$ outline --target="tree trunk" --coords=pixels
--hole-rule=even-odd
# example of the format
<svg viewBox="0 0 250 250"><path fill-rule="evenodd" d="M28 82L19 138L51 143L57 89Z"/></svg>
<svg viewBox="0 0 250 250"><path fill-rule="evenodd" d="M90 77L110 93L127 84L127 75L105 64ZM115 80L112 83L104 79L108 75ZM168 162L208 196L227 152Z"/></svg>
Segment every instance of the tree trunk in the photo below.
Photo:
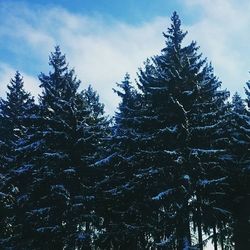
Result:
<svg viewBox="0 0 250 250"><path fill-rule="evenodd" d="M216 226L213 226L213 236L214 250L218 250L217 241L217 237Z"/></svg>
<svg viewBox="0 0 250 250"><path fill-rule="evenodd" d="M140 248L138 249L145 249L146 248L147 238L146 240L146 236L143 232L141 235L140 233L139 240L139 244Z"/></svg>
<svg viewBox="0 0 250 250"><path fill-rule="evenodd" d="M202 233L201 218L201 210L199 205L201 204L201 200L200 195L197 195L198 206L197 211L197 221L198 233L199 249L202 250L203 250L203 244Z"/></svg>
<svg viewBox="0 0 250 250"><path fill-rule="evenodd" d="M220 246L221 250L224 250L224 243L222 234L221 233L220 240Z"/></svg>
<svg viewBox="0 0 250 250"><path fill-rule="evenodd" d="M203 250L203 244L202 233L202 229L200 221L198 221L198 226L197 224L198 230L198 234L199 248L201 250Z"/></svg>
<svg viewBox="0 0 250 250"><path fill-rule="evenodd" d="M180 228L179 233L177 235L178 240L177 243L177 250L182 250L186 247L190 247L191 245L191 236L189 223L189 219L185 219L185 220L182 225L182 228Z"/></svg>
<svg viewBox="0 0 250 250"><path fill-rule="evenodd" d="M234 219L234 236L235 246L235 250L244 250L249 249L250 243L250 222L248 222L249 216L250 205L250 200L240 200L242 201L238 204L237 209L235 212Z"/></svg>
<svg viewBox="0 0 250 250"><path fill-rule="evenodd" d="M237 222L236 224L235 222L235 230L234 234L235 242L235 250L244 250L249 248L250 240L250 235L249 237L250 231L249 232L250 228L249 223L247 220L247 214L245 218L239 218Z"/></svg>

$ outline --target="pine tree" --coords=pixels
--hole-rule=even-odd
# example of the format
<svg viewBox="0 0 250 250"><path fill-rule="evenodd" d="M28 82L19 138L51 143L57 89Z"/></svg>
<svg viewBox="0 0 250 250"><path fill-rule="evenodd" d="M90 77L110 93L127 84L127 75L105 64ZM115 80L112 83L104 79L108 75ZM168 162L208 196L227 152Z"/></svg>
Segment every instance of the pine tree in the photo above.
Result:
<svg viewBox="0 0 250 250"><path fill-rule="evenodd" d="M187 46L181 45L187 33L181 30L181 23L178 16L175 12L171 18L172 23L166 34L164 33L166 40L166 47L162 50L162 54L154 57L152 63L148 62L146 65L145 70L140 72L139 79L139 85L145 96L147 107L143 123L147 124L149 141L147 154L140 156L148 161L145 164L151 164L159 173L155 181L158 185L152 190L154 194L152 198L158 206L158 227L159 235L155 239L156 245L181 249L191 246L189 200L191 196L190 183L190 175L188 170L187 147L188 125L188 112L191 108L197 97L198 91L198 86L201 76L200 70L205 62L198 53L198 48L195 42L193 42ZM149 163L148 158L152 158Z"/></svg>
<svg viewBox="0 0 250 250"><path fill-rule="evenodd" d="M205 62L197 52L198 48L195 42L187 46L181 45L186 33L181 31L181 23L178 16L175 12L171 18L172 24L165 35L166 41L166 46L158 56L146 61L145 68L140 70L138 86L142 94L135 95L135 99L131 99L130 85L123 83L122 88L125 94L118 92L122 99L115 127L124 135L115 135L116 145L116 153L109 156L107 165L111 167L108 183L112 183L114 188L109 190L120 203L116 204L117 218L125 218L124 214L130 215L125 222L128 229L126 234L122 231L124 237L120 239L120 246L125 241L136 241L135 246L142 249L152 247L158 247L182 249L191 245L190 228L190 221L189 200L191 196L189 169L187 158L188 112L197 98L198 90L198 83L202 78L201 69ZM125 206L128 198L124 193L128 194L132 201ZM134 105L136 102L140 103L138 110ZM127 99L132 107L125 105ZM105 165L107 160L100 162ZM120 158L116 159L118 154Z"/></svg>
<svg viewBox="0 0 250 250"><path fill-rule="evenodd" d="M5 101L2 97L0 101L1 121L1 132L0 136L1 144L1 162L0 162L2 170L12 165L14 155L15 143L25 132L25 128L23 118L29 114L34 111L34 100L32 96L24 90L23 81L21 74L17 71L13 79L11 79L10 84L6 87L8 88L7 97Z"/></svg>
<svg viewBox="0 0 250 250"><path fill-rule="evenodd" d="M138 74L137 89L132 85L128 73L114 91L121 99L111 129L109 120L104 113L104 105L100 103L99 97L92 87L79 91L80 82L75 75L74 70L69 68L65 57L57 46L48 61L52 69L48 75L43 73L39 75L42 91L39 101L39 107L35 105L33 97L23 89L23 79L18 71L8 86L7 100L0 99L0 248L7 249L164 249L178 250L196 248L202 250L208 239L212 239L215 250L221 245L221 249L245 250L250 244L250 198L249 188L250 180L250 139L250 81L245 88L247 108L238 93L233 96L231 104L226 102L230 92L221 89L221 83L214 74L212 66L203 58L195 41L184 47L183 42L188 32L182 32L180 18L175 11L171 18L171 24L164 36L166 43L160 54L148 59ZM198 231L198 241L192 237Z"/></svg>
<svg viewBox="0 0 250 250"><path fill-rule="evenodd" d="M32 117L34 126L29 130L26 140L20 141L19 148L22 164L13 172L12 179L18 189L17 199L16 234L12 243L20 249L64 249L70 249L75 248L89 250L96 232L90 228L100 223L93 210L93 203L95 199L92 190L95 173L90 165L96 152L101 150L97 137L101 135L104 127L103 106L99 103L97 94L90 89L79 94L78 89L80 82L76 77L73 70L69 70L65 57L57 46L49 59L49 63L52 68L48 75L41 73L39 77L41 82L42 94L40 98L40 110L37 116ZM88 94L92 94L90 103Z"/></svg>
<svg viewBox="0 0 250 250"><path fill-rule="evenodd" d="M90 84L87 89L82 92L83 97L86 103L87 109L89 113L86 122L88 125L88 131L90 138L90 143L88 146L89 150L88 157L87 161L90 165L98 159L101 159L106 153L107 148L107 143L106 139L110 133L110 119L105 115L104 110L104 105L100 101L99 95L97 93Z"/></svg>
<svg viewBox="0 0 250 250"><path fill-rule="evenodd" d="M146 224L147 220L137 217L137 213L135 201L138 194L136 183L133 183L134 173L133 169L136 163L135 160L138 141L138 131L137 122L135 118L140 109L141 105L139 96L131 84L129 75L127 73L121 84L117 84L120 90L113 90L122 98L115 116L115 122L112 130L112 134L109 140L110 149L107 157L95 163L95 168L101 168L105 172L106 178L99 182L97 186L99 191L100 205L98 211L103 218L103 231L100 236L98 244L102 249L142 249L146 247L140 239L144 237L144 233L143 224Z"/></svg>
<svg viewBox="0 0 250 250"><path fill-rule="evenodd" d="M249 215L250 204L249 193L250 176L249 171L250 155L249 151L250 145L250 133L249 112L246 108L244 102L237 92L232 99L232 110L230 116L230 140L229 147L232 157L232 163L229 169L228 174L230 178L230 187L231 192L229 193L230 207L232 215L233 239L235 246L235 250L241 249L245 249L249 246L250 242L249 231L250 230Z"/></svg>
<svg viewBox="0 0 250 250"><path fill-rule="evenodd" d="M12 232L13 214L14 194L16 190L8 180L11 172L16 167L17 161L17 142L24 137L29 125L27 122L27 118L36 112L36 108L33 97L29 93L24 90L24 83L21 74L17 71L14 77L7 86L8 90L6 99L1 98L0 103L0 132L0 170L1 181L0 188L0 215L1 226L0 235L1 235L0 246L6 243L11 237Z"/></svg>
<svg viewBox="0 0 250 250"><path fill-rule="evenodd" d="M220 89L221 83L216 77L213 72L212 64L204 66L200 74L199 89L199 95L189 112L189 137L188 139L189 153L188 157L190 166L189 170L192 182L192 196L190 205L192 208L192 219L194 224L194 228L198 230L199 249L203 249L204 239L202 237L203 233L210 235L210 228L215 232L217 226L222 227L221 222L228 217L228 211L222 209L223 204L217 203L225 198L225 188L227 185L227 179L225 169L225 165L230 159L225 148L228 135L224 132L227 124L226 119L228 108L225 102L229 96L229 92ZM213 240L216 248L218 233L214 233Z"/></svg>

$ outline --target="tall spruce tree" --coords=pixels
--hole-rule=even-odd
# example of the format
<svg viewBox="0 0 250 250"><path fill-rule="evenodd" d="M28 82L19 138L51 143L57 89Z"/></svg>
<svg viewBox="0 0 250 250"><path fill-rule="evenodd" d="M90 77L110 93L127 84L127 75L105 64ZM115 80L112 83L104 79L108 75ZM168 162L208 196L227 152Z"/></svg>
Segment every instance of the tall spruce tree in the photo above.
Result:
<svg viewBox="0 0 250 250"><path fill-rule="evenodd" d="M122 98L115 116L115 122L112 129L112 134L109 139L110 143L109 156L95 163L95 167L103 169L106 177L98 183L97 188L100 199L100 206L97 210L103 218L103 231L100 235L98 245L103 249L144 249L146 246L142 241L145 231L144 226L148 220L138 217L136 202L139 194L137 185L133 182L134 174L135 160L139 138L138 132L139 128L136 118L141 107L139 94L135 90L131 84L129 75L127 74L121 83L116 85L120 88L114 91Z"/></svg>
<svg viewBox="0 0 250 250"><path fill-rule="evenodd" d="M7 86L8 90L6 100L1 98L0 102L1 126L0 135L1 147L0 145L1 154L0 158L1 170L4 170L5 168L9 168L14 160L13 158L15 154L15 145L18 138L22 136L25 132L25 127L24 120L25 116L34 112L34 100L29 93L24 90L23 81L21 74L17 71L14 77Z"/></svg>
<svg viewBox="0 0 250 250"><path fill-rule="evenodd" d="M1 98L0 103L0 174L1 178L0 191L0 219L1 223L0 236L1 234L0 245L3 246L11 237L13 229L12 225L13 223L13 216L12 212L14 202L14 198L13 196L16 190L8 180L11 171L16 168L17 160L17 142L23 138L27 131L29 124L27 121L27 117L31 116L36 112L36 108L33 97L29 93L24 90L24 83L21 74L17 71L11 80L9 85L7 85L8 90L6 99Z"/></svg>
<svg viewBox="0 0 250 250"><path fill-rule="evenodd" d="M154 190L155 194L152 198L158 205L159 223L158 221L160 235L156 241L158 246L180 249L191 246L190 223L190 214L189 201L191 197L191 178L189 170L187 143L189 123L188 122L188 113L196 99L198 94L198 85L202 78L202 69L205 62L198 52L198 48L195 42L191 42L188 46L183 46L183 40L187 34L181 30L181 23L177 13L174 13L171 19L172 23L166 34L164 33L166 40L166 47L162 50L162 54L153 58L153 63L146 65L145 71L140 71L139 85L145 96L147 105L147 117L143 122L150 121L150 126L147 126L149 130L151 144L148 148L148 158L151 157L153 166L158 170L160 174L157 179L157 189ZM170 233L164 233L171 227ZM167 221L166 225L162 226Z"/></svg>
<svg viewBox="0 0 250 250"><path fill-rule="evenodd" d="M202 236L205 232L210 237L210 230L213 229L213 240L216 249L218 232L216 232L216 227L222 227L223 218L228 218L228 211L223 209L223 202L219 204L221 200L225 201L225 189L228 183L226 175L225 168L230 158L225 147L228 140L228 135L224 132L227 124L226 119L229 107L225 102L229 96L229 92L225 90L220 90L221 82L215 77L211 64L205 66L200 73L201 78L198 84L199 88L199 94L188 114L189 122L189 135L188 140L189 154L188 158L189 162L189 172L191 177L192 187L192 196L190 204L191 208L192 220L194 224L194 229L198 231L198 245L201 250L205 242Z"/></svg>
<svg viewBox="0 0 250 250"><path fill-rule="evenodd" d="M161 54L146 61L144 69L140 70L138 86L142 94L134 96L140 104L140 109L136 110L134 106L125 108L119 107L122 119L118 119L115 126L121 131L125 131L131 136L116 136L116 145L122 146L117 150L121 156L113 166L111 173L108 178L114 185L118 184L120 188L109 190L115 193L115 200L119 201L116 205L116 210L123 210L117 215L131 214L125 225L132 231L127 234L128 239L137 241L134 246L143 249L152 247L175 249L182 249L191 245L189 200L191 196L187 143L188 130L188 113L196 99L198 94L199 84L203 78L202 68L205 62L198 53L198 47L194 41L187 46L181 45L186 33L181 30L181 22L176 12L171 18L172 24L165 35L166 45ZM130 193L131 202L123 207L119 207L126 202L124 192ZM126 95L122 95L122 106L130 95L128 90ZM124 176L125 170L129 174L129 178ZM115 159L113 153L108 160ZM128 118L123 118L126 113ZM103 161L104 165L108 162ZM126 84L122 87L125 89ZM133 150L129 151L132 146ZM122 128L126 124L125 129Z"/></svg>
<svg viewBox="0 0 250 250"><path fill-rule="evenodd" d="M89 147L88 145L89 150L86 161L90 165L98 159L100 159L106 154L107 146L107 138L110 134L110 128L109 126L111 121L110 121L109 117L105 115L104 110L104 105L100 101L99 95L97 93L90 84L87 89L83 90L81 94L82 94L84 99L86 103L87 109L89 113L86 122L88 125L87 129L89 130Z"/></svg>
<svg viewBox="0 0 250 250"><path fill-rule="evenodd" d="M128 73L114 92L121 98L111 131L98 95L91 86L79 93L80 82L76 77L74 71L69 69L65 57L57 46L48 61L53 70L48 75L41 73L39 77L41 83L42 93L38 110L32 97L23 90L23 79L18 71L8 87L7 100L0 99L0 171L0 248L7 249L166 249L176 250L198 248L202 250L208 239L212 238L216 250L220 241L221 249L232 249L231 239L236 250L246 249L250 244L249 192L250 174L249 168L250 156L249 150L250 126L249 110L250 106L250 83L245 87L247 108L239 95L234 94L231 106L226 101L229 95L228 91L220 89L221 83L213 73L213 68L203 58L195 41L184 47L183 41L187 33L181 30L181 21L175 11L171 18L171 26L164 35L167 44L160 54L145 62L145 67L138 72L138 91L133 87ZM191 236L198 231L198 241Z"/></svg>
<svg viewBox="0 0 250 250"><path fill-rule="evenodd" d="M69 70L65 57L57 46L49 58L49 63L52 68L48 75L41 73L39 77L41 82L42 94L40 98L40 107L39 114L33 117L33 126L29 131L25 140L19 141L19 151L22 164L12 173L12 181L18 189L16 209L16 234L13 238L13 244L20 249L75 249L90 249L96 232L90 227L100 223L93 210L94 197L91 188L94 184L95 173L90 165L96 153L101 151L101 140L103 132L107 123L103 115L103 105L99 104L97 93L89 89L85 92L78 93L80 81L75 77L74 70ZM89 96L91 94L91 103Z"/></svg>
<svg viewBox="0 0 250 250"><path fill-rule="evenodd" d="M228 175L230 179L229 183L231 192L229 194L230 205L229 207L232 214L232 220L233 236L234 248L237 250L241 250L245 249L249 246L250 242L250 238L249 234L250 230L250 216L249 212L250 208L249 188L250 182L250 173L249 169L250 159L250 154L249 150L250 146L250 118L249 112L246 108L244 102L237 92L232 99L232 110L230 116L230 127L229 125L230 133L230 138L229 149L231 153L233 159L229 168Z"/></svg>

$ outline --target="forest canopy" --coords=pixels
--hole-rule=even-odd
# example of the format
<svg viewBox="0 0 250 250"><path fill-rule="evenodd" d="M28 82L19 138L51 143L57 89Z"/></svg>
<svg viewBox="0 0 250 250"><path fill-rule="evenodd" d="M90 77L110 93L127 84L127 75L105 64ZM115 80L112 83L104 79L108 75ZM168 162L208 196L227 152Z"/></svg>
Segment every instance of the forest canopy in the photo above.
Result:
<svg viewBox="0 0 250 250"><path fill-rule="evenodd" d="M198 44L193 41L186 45L185 39L188 34L182 29L179 15L174 11L169 28L163 34L165 43L160 53L145 60L143 67L138 70L138 79L133 83L128 72L113 91L121 98L113 118L105 114L104 105L100 102L99 95L90 84L80 91L81 82L67 62L66 57L57 45L49 57L50 72L39 74L41 94L36 102L34 97L24 89L24 79L18 70L7 86L7 97L0 100L0 249L31 249L161 249L178 250L187 249L204 249L210 240L215 249L227 249L246 250L250 244L250 81L243 85L246 94L243 98L236 92L231 97L215 74L213 67L201 53Z"/></svg>

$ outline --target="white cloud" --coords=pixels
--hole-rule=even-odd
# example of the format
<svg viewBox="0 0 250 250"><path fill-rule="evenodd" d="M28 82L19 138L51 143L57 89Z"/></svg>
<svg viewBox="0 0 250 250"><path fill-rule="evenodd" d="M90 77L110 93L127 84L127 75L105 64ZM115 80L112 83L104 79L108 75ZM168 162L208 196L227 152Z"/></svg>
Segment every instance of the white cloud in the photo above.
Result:
<svg viewBox="0 0 250 250"><path fill-rule="evenodd" d="M109 109L114 109L117 104L117 97L113 93L112 88L115 87L115 81L121 81L126 72L131 73L132 77L136 77L136 72L138 68L148 56L158 53L162 46L164 40L159 35L164 28L167 20L160 18L153 22L139 27L133 27L120 23L116 23L111 29L109 28L105 29L105 33L102 31L98 32L94 32L88 35L77 34L71 30L63 30L60 35L64 50L67 52L69 60L75 67L78 75L85 82L91 82L100 94ZM98 27L104 26L99 22Z"/></svg>
<svg viewBox="0 0 250 250"><path fill-rule="evenodd" d="M111 112L116 108L118 100L112 89L117 81L121 81L126 72L131 73L132 78L136 77L137 70L146 58L159 52L164 45L164 38L160 35L168 26L170 17L160 17L136 26L130 25L114 20L105 20L102 15L88 16L77 15L60 8L54 7L47 10L43 7L30 9L26 6L16 4L15 7L6 5L8 16L7 21L3 23L0 33L0 38L8 37L12 38L11 48L20 59L29 53L39 66L39 70L48 72L47 58L54 45L61 45L62 51L66 53L70 66L75 68L77 76L83 81L83 87L90 83L98 92L108 111ZM248 42L249 35L247 31L250 18L248 14L250 4L246 3L242 7L234 1L228 0L185 0L186 8L191 12L196 8L201 14L199 20L191 25L184 27L189 31L188 39L197 40L202 52L211 60L215 68L215 72L223 82L224 86L233 91L238 90L243 90L243 84L248 78L249 65L246 51L250 49ZM35 94L38 92L37 85L32 85L35 80L26 73L26 87ZM8 69L1 72L6 72L5 79L10 77ZM26 64L24 60L22 70L26 71ZM0 93L4 90L1 86Z"/></svg>
<svg viewBox="0 0 250 250"><path fill-rule="evenodd" d="M36 98L37 100L38 95L41 94L41 89L39 87L40 83L38 79L25 73L19 72L22 74L24 81L24 86L25 90L32 93Z"/></svg>
<svg viewBox="0 0 250 250"><path fill-rule="evenodd" d="M11 67L11 66L4 63L0 62L0 89L1 97L5 98L6 96L7 86L10 82L10 80L14 77L16 70ZM38 94L40 94L39 84L37 80L32 76L25 74L27 73L20 72L23 77L24 81L24 85L25 89L29 92L32 92L33 95L38 96Z"/></svg>
<svg viewBox="0 0 250 250"><path fill-rule="evenodd" d="M199 45L201 46L201 50L208 59L212 61L216 73L223 82L223 87L227 87L232 92L238 91L243 94L243 88L245 83L250 77L248 73L250 69L250 64L249 57L247 52L250 51L250 45L249 41L250 37L249 28L250 18L249 14L250 6L250 1L241 1L241 2L234 0L185 0L186 5L190 8L189 11L195 8L201 14L199 21L188 27L189 35L192 39L197 40Z"/></svg>
<svg viewBox="0 0 250 250"><path fill-rule="evenodd" d="M9 84L11 78L14 76L15 70L11 68L11 67L6 64L2 63L0 63L0 89L1 97L3 96L5 97L4 93L7 91L7 87L6 89L7 84Z"/></svg>
<svg viewBox="0 0 250 250"><path fill-rule="evenodd" d="M70 66L74 67L78 76L83 82L85 88L90 82L100 95L101 99L106 105L107 111L112 112L116 108L118 100L117 96L113 93L112 89L117 81L121 81L126 72L131 73L133 79L138 69L146 58L159 52L165 42L160 33L167 27L168 19L159 17L150 22L137 26L132 26L112 20L107 21L100 16L92 16L94 17L75 15L70 13L63 9L59 8L32 10L29 11L25 6L21 6L24 8L23 15L18 15L14 12L10 12L9 17L12 22L5 26L5 34L11 34L15 41L14 45L20 43L17 48L13 48L17 54L26 53L32 53L34 58L42 58L39 63L44 64L48 57L49 51L53 50L53 46L57 44L61 45L62 51L66 53ZM45 69L44 65L41 65L41 70Z"/></svg>

